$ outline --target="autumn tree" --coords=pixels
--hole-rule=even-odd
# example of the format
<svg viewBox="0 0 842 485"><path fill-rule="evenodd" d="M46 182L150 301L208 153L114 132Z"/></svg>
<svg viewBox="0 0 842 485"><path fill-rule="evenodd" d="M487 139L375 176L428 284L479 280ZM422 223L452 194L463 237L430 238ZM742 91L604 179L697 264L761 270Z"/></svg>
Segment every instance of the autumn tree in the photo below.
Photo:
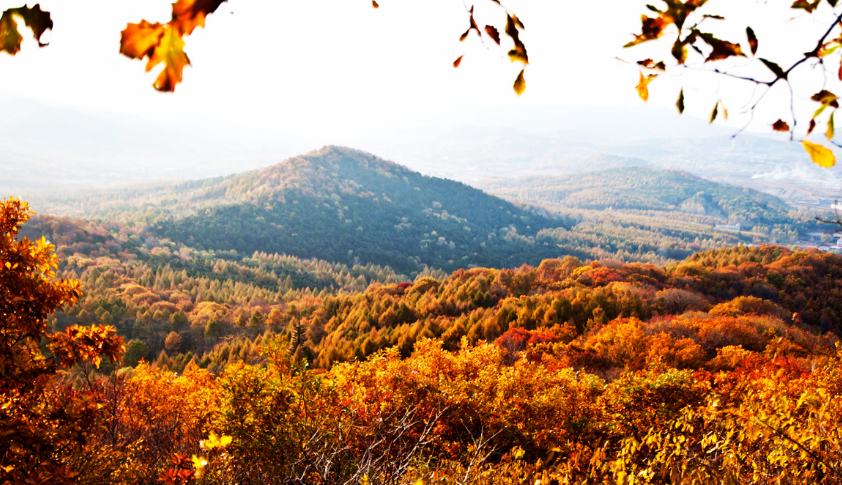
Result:
<svg viewBox="0 0 842 485"><path fill-rule="evenodd" d="M60 378L62 372L82 363L91 363L97 367L104 358L116 363L124 349L121 340L110 326L71 327L60 333L50 333L46 318L60 308L74 305L82 294L78 281L56 279L57 257L53 252L54 247L43 238L34 242L18 236L20 229L31 218L27 203L11 198L0 203L0 434L4 443L0 450L0 483L70 483L86 471L69 463L67 458L74 453L79 455L97 421L97 404L75 392Z"/></svg>
<svg viewBox="0 0 842 485"><path fill-rule="evenodd" d="M178 352L181 348L182 340L179 334L173 331L167 335L165 341L164 346L166 350L172 353Z"/></svg>

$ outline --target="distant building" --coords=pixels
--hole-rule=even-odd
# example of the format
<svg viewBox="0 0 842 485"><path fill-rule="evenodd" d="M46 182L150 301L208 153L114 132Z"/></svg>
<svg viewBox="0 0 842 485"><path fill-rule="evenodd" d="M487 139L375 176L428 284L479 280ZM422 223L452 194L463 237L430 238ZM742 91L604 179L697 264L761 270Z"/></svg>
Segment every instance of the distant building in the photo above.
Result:
<svg viewBox="0 0 842 485"><path fill-rule="evenodd" d="M733 231L735 231L740 232L741 228L740 224L730 225L723 225L721 224L714 226L718 229Z"/></svg>

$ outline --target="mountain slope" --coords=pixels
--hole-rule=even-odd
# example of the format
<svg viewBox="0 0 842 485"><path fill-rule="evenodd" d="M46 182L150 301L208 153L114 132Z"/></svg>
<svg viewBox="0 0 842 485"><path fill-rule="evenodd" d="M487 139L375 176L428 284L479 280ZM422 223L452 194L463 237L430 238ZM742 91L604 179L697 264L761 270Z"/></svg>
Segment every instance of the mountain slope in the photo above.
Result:
<svg viewBox="0 0 842 485"><path fill-rule="evenodd" d="M542 259L571 253L534 238L541 229L564 226L560 221L544 218L458 182L426 176L360 151L336 147L326 147L318 151L260 170L201 184L184 184L182 192L190 192L186 199L177 189L168 196L181 201L169 207L170 214L152 223L149 230L156 235L202 249L275 252L347 263L374 263L388 265L400 272L415 273L427 266L449 270L477 265L501 267L537 264ZM203 207L187 217L173 217L171 213L182 211L186 206Z"/></svg>
<svg viewBox="0 0 842 485"><path fill-rule="evenodd" d="M796 224L795 220L787 215L792 208L776 197L749 189L711 182L687 173L674 170L658 170L642 167L619 167L606 170L553 177L531 177L514 180L487 180L476 185L494 194L538 204L570 208L600 210L606 209L640 211L675 212L708 216L721 222L741 223L750 226L773 226L779 224Z"/></svg>

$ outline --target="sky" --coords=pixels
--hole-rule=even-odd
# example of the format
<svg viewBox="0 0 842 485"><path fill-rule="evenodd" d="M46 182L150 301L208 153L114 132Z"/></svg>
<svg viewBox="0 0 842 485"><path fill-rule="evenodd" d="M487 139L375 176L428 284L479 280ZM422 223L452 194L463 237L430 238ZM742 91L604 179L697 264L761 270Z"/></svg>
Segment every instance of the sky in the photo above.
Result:
<svg viewBox="0 0 842 485"><path fill-rule="evenodd" d="M568 0L512 0L505 3L526 24L524 39L531 62L526 71L527 91L518 98L510 87L521 66L508 61L501 50L484 47L474 36L462 44L457 39L467 26L465 6L461 0L381 0L379 9L373 9L369 0L231 0L208 18L207 25L189 37L185 49L192 61L175 93L157 93L151 86L156 74L144 72L144 63L118 55L120 32L128 22L169 20L171 2L154 0L42 0L42 8L51 12L55 25L49 46L40 50L30 39L16 57L0 54L0 99L29 98L48 105L137 116L152 120L196 122L256 127L284 134L351 133L470 121L494 108L505 110L567 106L643 106L634 89L639 75L635 66L617 59L637 60L650 54L649 47L621 48L640 27L640 15L645 12L646 0L606 0L598 2L575 2ZM791 59L812 47L815 30L829 14L796 18L783 3L752 0L710 0L707 5L727 14L728 23L719 23L714 31L726 38L745 41L744 26L750 19L761 41L759 56ZM729 109L731 126L740 126L748 117L739 115L740 109L753 94L751 85L704 73L687 73L653 82L648 106L673 109L679 89L684 86L690 116L706 117L719 98ZM766 98L751 129L765 130L788 104L788 94L782 86ZM501 26L503 13L487 0L478 0L480 23L490 20ZM821 86L822 78L813 71L800 80L807 91ZM737 61L737 71L759 76L768 75L755 63L742 69L746 61ZM809 113L809 102L801 96L798 113ZM0 0L0 8L19 6L18 1ZM464 60L457 70L451 62L464 53Z"/></svg>

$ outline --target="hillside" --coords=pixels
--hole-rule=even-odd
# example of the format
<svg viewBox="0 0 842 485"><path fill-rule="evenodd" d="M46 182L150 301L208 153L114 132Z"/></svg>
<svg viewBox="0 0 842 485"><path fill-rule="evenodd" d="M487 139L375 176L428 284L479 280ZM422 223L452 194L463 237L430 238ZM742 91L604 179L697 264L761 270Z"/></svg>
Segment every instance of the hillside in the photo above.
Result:
<svg viewBox="0 0 842 485"><path fill-rule="evenodd" d="M687 173L675 170L659 170L643 167L616 167L610 169L552 177L530 177L513 180L495 179L479 182L478 186L496 195L537 204L578 209L627 211L676 212L710 217L717 223L739 223L750 229L756 226L771 228L776 225L798 223L787 214L792 208L776 197L749 189L712 182Z"/></svg>
<svg viewBox="0 0 842 485"><path fill-rule="evenodd" d="M338 263L387 265L397 272L414 275L428 267L450 271L471 266L516 267L524 263L537 264L543 259L568 254L585 255L571 250L563 250L549 241L535 241L540 230L565 226L562 221L542 217L462 183L426 176L360 151L336 147L327 147L260 170L232 176L171 186L112 193L75 202L88 204L86 212L89 216L143 220L151 235L202 250L233 251L250 255L256 251L285 254L302 258L315 258Z"/></svg>

